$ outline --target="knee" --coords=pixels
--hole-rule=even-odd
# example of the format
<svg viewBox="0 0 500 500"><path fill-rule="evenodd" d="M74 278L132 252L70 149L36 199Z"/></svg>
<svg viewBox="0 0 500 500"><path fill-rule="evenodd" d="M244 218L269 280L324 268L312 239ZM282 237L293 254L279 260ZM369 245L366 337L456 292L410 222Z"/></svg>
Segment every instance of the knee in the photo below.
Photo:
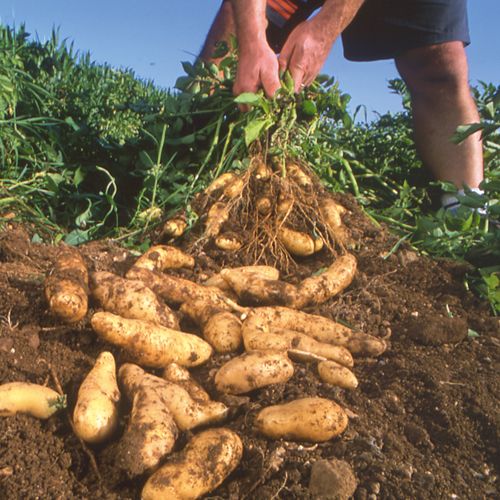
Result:
<svg viewBox="0 0 500 500"><path fill-rule="evenodd" d="M469 92L468 79L468 69L465 51L462 42L449 42L444 44L434 45L409 51L396 59L396 65L401 76L407 85L412 95L418 94L429 95L456 94L464 91Z"/></svg>

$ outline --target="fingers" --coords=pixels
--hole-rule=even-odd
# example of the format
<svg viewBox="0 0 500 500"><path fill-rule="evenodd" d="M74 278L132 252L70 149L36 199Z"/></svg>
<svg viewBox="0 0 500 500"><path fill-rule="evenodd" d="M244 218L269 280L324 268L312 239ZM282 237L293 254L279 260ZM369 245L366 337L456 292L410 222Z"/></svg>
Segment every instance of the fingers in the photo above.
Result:
<svg viewBox="0 0 500 500"><path fill-rule="evenodd" d="M294 92L299 93L304 86L308 85L309 77L302 62L304 58L303 55L303 51L300 47L293 43L293 40L289 39L285 44L279 58L279 62L280 72L284 72L288 69L294 82Z"/></svg>
<svg viewBox="0 0 500 500"><path fill-rule="evenodd" d="M278 68L278 64L277 59L271 68L265 67L261 69L261 78L262 86L267 97L272 98L281 85L280 82Z"/></svg>

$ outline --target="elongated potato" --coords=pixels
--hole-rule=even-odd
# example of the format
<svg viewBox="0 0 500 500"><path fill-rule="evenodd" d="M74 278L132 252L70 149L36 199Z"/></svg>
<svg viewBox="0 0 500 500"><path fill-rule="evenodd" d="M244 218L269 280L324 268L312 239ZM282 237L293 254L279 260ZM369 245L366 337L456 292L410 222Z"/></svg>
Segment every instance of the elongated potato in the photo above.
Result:
<svg viewBox="0 0 500 500"><path fill-rule="evenodd" d="M113 355L106 351L99 355L94 366L82 383L79 389L77 401L73 414L73 421L76 434L84 441L92 443L102 442L111 437L118 424L118 415L117 404L120 398L120 394L116 379L116 367Z"/></svg>
<svg viewBox="0 0 500 500"><path fill-rule="evenodd" d="M330 360L336 361L342 365L352 367L353 361L351 354L345 347L319 342L304 334L291 330L283 330L275 329L270 333L265 333L258 331L249 329L244 327L242 332L245 348L247 352L258 350L276 350L281 351L298 350L320 356Z"/></svg>
<svg viewBox="0 0 500 500"><path fill-rule="evenodd" d="M133 267L127 272L126 279L138 280L142 282L168 304L177 305L187 302L197 300L201 300L226 310L231 310L231 306L228 305L226 296L219 289L198 284L182 278L167 275L145 269L140 269Z"/></svg>
<svg viewBox="0 0 500 500"><path fill-rule="evenodd" d="M223 365L217 372L215 376L215 386L219 392L231 394L242 394L272 384L286 382L291 378L294 372L293 364L289 359L286 353L273 351L261 351L244 354L231 360Z"/></svg>
<svg viewBox="0 0 500 500"><path fill-rule="evenodd" d="M84 318L88 309L88 273L86 265L81 255L75 248L69 247L64 247L60 252L56 260L55 265L45 282L45 294L51 313L63 321L69 323L77 322Z"/></svg>
<svg viewBox="0 0 500 500"><path fill-rule="evenodd" d="M288 403L267 407L259 412L255 421L255 425L258 431L267 437L273 439L284 439L302 441L321 442L330 440L344 431L348 423L348 418L344 410L336 403L327 399L316 397L295 400Z"/></svg>
<svg viewBox="0 0 500 500"><path fill-rule="evenodd" d="M317 341L346 347L352 354L360 356L377 356L383 353L387 346L383 340L360 332L355 332L343 325L327 318L284 307L261 307L251 311L244 323L244 329L263 332L271 332L275 330L286 329L294 330L305 334L313 338Z"/></svg>
<svg viewBox="0 0 500 500"><path fill-rule="evenodd" d="M323 361L318 363L318 372L321 380L331 385L332 385L347 389L355 389L358 385L358 380L352 371L338 363L331 360Z"/></svg>
<svg viewBox="0 0 500 500"><path fill-rule="evenodd" d="M131 394L132 404L132 409L128 425L121 439L113 450L114 462L119 468L127 472L129 477L134 477L156 467L162 458L172 451L179 433L173 417L169 410L163 395L153 387L141 386Z"/></svg>
<svg viewBox="0 0 500 500"><path fill-rule="evenodd" d="M351 284L355 274L357 265L356 259L352 254L347 254L337 258L333 264L323 273L320 275L307 278L300 283L298 287L298 295L294 306L300 309L304 307L322 304L328 300L341 292Z"/></svg>
<svg viewBox="0 0 500 500"><path fill-rule="evenodd" d="M185 302L181 307L180 311L191 319L200 327L203 337L217 352L224 353L235 352L242 345L241 321L236 315L204 301L200 300L196 300L191 302Z"/></svg>
<svg viewBox="0 0 500 500"><path fill-rule="evenodd" d="M220 232L224 223L228 220L229 216L229 210L227 204L223 202L215 202L211 207L208 212L205 227L205 235L208 237L216 237Z"/></svg>
<svg viewBox="0 0 500 500"><path fill-rule="evenodd" d="M323 218L327 229L332 237L341 244L347 243L349 236L347 230L342 222L341 215L346 212L346 209L329 197L324 197L320 203L320 213Z"/></svg>
<svg viewBox="0 0 500 500"><path fill-rule="evenodd" d="M202 331L203 337L218 353L227 353L236 352L240 347L242 343L242 335L241 330L242 324L239 318L230 312L226 311L222 311L212 316L204 325Z"/></svg>
<svg viewBox="0 0 500 500"><path fill-rule="evenodd" d="M231 269L223 269L220 274L237 294L241 302L246 305L262 306L265 305L290 305L297 302L297 289L295 286L280 280L273 280L249 274L248 275Z"/></svg>
<svg viewBox="0 0 500 500"><path fill-rule="evenodd" d="M223 174L218 177L205 189L204 193L208 196L218 190L223 189L237 177L235 173L228 172Z"/></svg>
<svg viewBox="0 0 500 500"><path fill-rule="evenodd" d="M226 418L228 410L224 404L216 401L210 401L202 402L194 400L186 389L177 383L173 383L145 372L137 365L126 363L120 367L119 374L119 378L122 385L129 398L133 397L136 391L142 388L153 388L161 397L180 430L189 430L201 425L216 423Z"/></svg>
<svg viewBox="0 0 500 500"><path fill-rule="evenodd" d="M47 419L60 409L66 406L65 398L53 390L45 386L26 382L11 382L0 385L0 416L13 416L19 413L25 413L40 419Z"/></svg>
<svg viewBox="0 0 500 500"><path fill-rule="evenodd" d="M244 188L245 184L244 180L242 178L238 177L234 179L224 188L224 195L230 199L236 198L236 197L240 196Z"/></svg>
<svg viewBox="0 0 500 500"><path fill-rule="evenodd" d="M178 238L183 235L187 228L187 224L184 218L180 217L175 217L166 221L162 228L161 235L161 239L174 239Z"/></svg>
<svg viewBox="0 0 500 500"><path fill-rule="evenodd" d="M141 493L141 500L193 500L211 492L221 484L238 465L241 460L243 451L243 445L238 435L229 429L220 428L206 430L194 436L183 451L170 462L166 463L148 479Z"/></svg>
<svg viewBox="0 0 500 500"><path fill-rule="evenodd" d="M215 238L215 245L222 250L234 252L241 249L242 243L237 235L230 233L221 234Z"/></svg>
<svg viewBox="0 0 500 500"><path fill-rule="evenodd" d="M92 296L97 299L103 309L107 311L129 319L140 319L174 329L179 329L179 322L174 312L167 306L159 301L155 293L147 287L141 281L133 280L128 280L107 272L96 272L91 274L91 282Z"/></svg>
<svg viewBox="0 0 500 500"><path fill-rule="evenodd" d="M164 245L155 245L147 250L142 256L138 258L134 265L135 268L146 269L152 271L163 271L168 269L193 268L195 263L194 258L176 247Z"/></svg>
<svg viewBox="0 0 500 500"><path fill-rule="evenodd" d="M139 320L122 318L111 313L103 312L98 312L91 318L91 324L94 330L101 338L126 350L134 359L138 363L151 367L162 368L170 363L175 362L184 366L197 366L207 361L213 352L209 344L197 336Z"/></svg>
<svg viewBox="0 0 500 500"><path fill-rule="evenodd" d="M232 273L241 273L241 279L246 280L249 275L266 279L276 280L279 279L279 270L272 266L256 265L254 266L249 266L230 268ZM220 273L216 273L203 283L204 286L208 286L215 287L222 291L224 295L232 300L236 300L237 296L228 282L222 277Z"/></svg>
<svg viewBox="0 0 500 500"><path fill-rule="evenodd" d="M297 256L308 256L315 253L315 242L313 238L307 234L302 232L293 230L282 226L278 231L278 237L290 254Z"/></svg>
<svg viewBox="0 0 500 500"><path fill-rule="evenodd" d="M171 363L164 368L162 375L165 380L166 380L177 384L184 388L195 401L202 403L210 401L210 397L200 384L194 380L187 369L175 363Z"/></svg>
<svg viewBox="0 0 500 500"><path fill-rule="evenodd" d="M217 288L219 290L226 296L233 300L237 300L237 296L230 286L222 277L218 272L202 283L204 286Z"/></svg>
<svg viewBox="0 0 500 500"><path fill-rule="evenodd" d="M238 275L242 281L250 277L255 277L267 279L272 280L278 280L280 275L279 270L273 266L261 265L254 265L252 266L245 266L233 268L225 268L232 273L230 274L234 277Z"/></svg>

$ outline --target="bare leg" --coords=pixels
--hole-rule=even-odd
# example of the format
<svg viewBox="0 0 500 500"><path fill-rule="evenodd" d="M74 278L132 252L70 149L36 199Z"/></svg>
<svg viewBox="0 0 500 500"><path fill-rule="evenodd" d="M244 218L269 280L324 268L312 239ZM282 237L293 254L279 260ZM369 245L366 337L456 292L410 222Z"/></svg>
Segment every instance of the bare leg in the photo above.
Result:
<svg viewBox="0 0 500 500"><path fill-rule="evenodd" d="M454 183L460 190L464 185L476 189L483 178L483 164L482 147L479 133L474 134L459 145L452 143L450 139L458 126L479 121L479 115L468 84L468 66L464 48L462 42L449 42L411 50L396 59L397 68L408 87L411 95L414 123L414 131L417 150L423 162L433 173L437 179Z"/></svg>
<svg viewBox="0 0 500 500"><path fill-rule="evenodd" d="M203 60L217 62L217 60L212 57L218 41L229 41L230 35L235 35L236 31L235 22L231 2L226 0L222 4L214 20L207 36L199 57Z"/></svg>

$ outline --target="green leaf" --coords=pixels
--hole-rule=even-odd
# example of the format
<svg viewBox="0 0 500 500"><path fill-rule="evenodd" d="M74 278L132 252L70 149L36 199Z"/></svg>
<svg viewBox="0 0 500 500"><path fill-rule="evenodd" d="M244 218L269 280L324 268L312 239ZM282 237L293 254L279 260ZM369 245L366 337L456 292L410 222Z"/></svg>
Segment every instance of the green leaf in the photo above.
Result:
<svg viewBox="0 0 500 500"><path fill-rule="evenodd" d="M193 77L196 76L196 72L194 67L190 62L184 61L185 62L181 62L181 64L186 74Z"/></svg>
<svg viewBox="0 0 500 500"><path fill-rule="evenodd" d="M256 119L247 124L244 129L245 143L247 147L255 140L258 138L261 132L266 126L269 122L268 119Z"/></svg>
<svg viewBox="0 0 500 500"><path fill-rule="evenodd" d="M469 339L470 338L475 338L479 337L479 334L474 330L469 328L467 334Z"/></svg>
<svg viewBox="0 0 500 500"><path fill-rule="evenodd" d="M80 167L78 167L75 171L73 177L73 182L74 186L78 187L85 178L86 176L86 172Z"/></svg>
<svg viewBox="0 0 500 500"><path fill-rule="evenodd" d="M306 116L310 116L313 117L317 115L317 107L314 101L310 100L306 100L302 102L301 110Z"/></svg>
<svg viewBox="0 0 500 500"><path fill-rule="evenodd" d="M79 229L75 229L69 233L64 237L64 241L69 245L76 246L85 242L89 241L90 237L90 229L83 230Z"/></svg>
<svg viewBox="0 0 500 500"><path fill-rule="evenodd" d="M258 94L247 92L241 94L234 99L234 102L238 104L259 105L261 102L263 98Z"/></svg>
<svg viewBox="0 0 500 500"><path fill-rule="evenodd" d="M293 94L295 85L295 83L289 71L286 71L283 76L283 84L284 88L288 91L289 94Z"/></svg>
<svg viewBox="0 0 500 500"><path fill-rule="evenodd" d="M76 123L72 117L67 117L64 121L75 131L77 132L80 131L81 127Z"/></svg>

